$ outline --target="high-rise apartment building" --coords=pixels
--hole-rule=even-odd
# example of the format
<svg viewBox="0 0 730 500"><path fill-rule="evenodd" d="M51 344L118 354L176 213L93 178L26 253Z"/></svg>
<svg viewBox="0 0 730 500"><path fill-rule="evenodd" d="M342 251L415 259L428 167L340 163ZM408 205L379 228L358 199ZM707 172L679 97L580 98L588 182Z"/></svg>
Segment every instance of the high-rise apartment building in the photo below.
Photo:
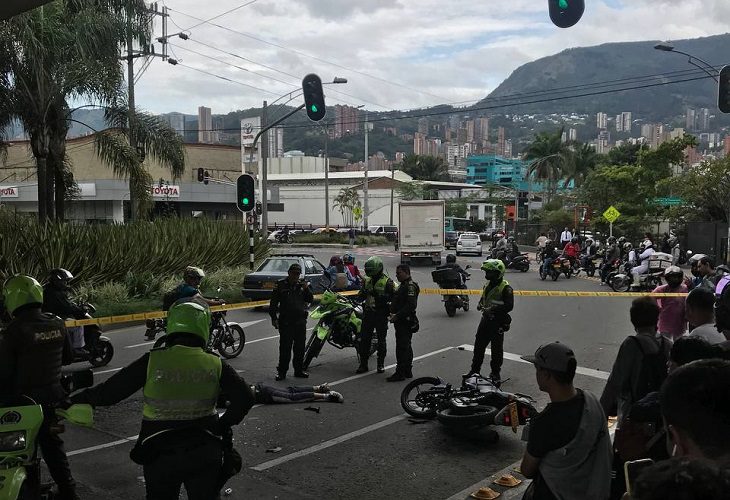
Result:
<svg viewBox="0 0 730 500"><path fill-rule="evenodd" d="M426 136L429 135L429 122L428 118L424 117L418 120L418 132Z"/></svg>
<svg viewBox="0 0 730 500"><path fill-rule="evenodd" d="M696 113L695 109L687 107L686 109L685 120L685 129L689 131L694 131L696 128L696 124L697 120Z"/></svg>
<svg viewBox="0 0 730 500"><path fill-rule="evenodd" d="M413 151L415 155L426 155L426 135L420 132L415 132L413 140Z"/></svg>
<svg viewBox="0 0 730 500"><path fill-rule="evenodd" d="M703 108L699 110L697 118L697 122L699 130L706 131L710 129L710 110L707 108Z"/></svg>
<svg viewBox="0 0 730 500"><path fill-rule="evenodd" d="M469 142L474 142L476 137L476 127L475 120L468 120L466 123L466 141Z"/></svg>
<svg viewBox="0 0 730 500"><path fill-rule="evenodd" d="M174 112L168 114L165 118L165 120L176 133L181 136L184 136L185 130L185 115L181 113Z"/></svg>
<svg viewBox="0 0 730 500"><path fill-rule="evenodd" d="M596 124L597 128L603 130L607 129L608 120L608 116L606 113L599 112L597 115Z"/></svg>
<svg viewBox="0 0 730 500"><path fill-rule="evenodd" d="M359 111L355 106L339 105L335 105L335 124L331 134L331 137L336 139L359 132Z"/></svg>
<svg viewBox="0 0 730 500"><path fill-rule="evenodd" d="M505 155L505 131L504 127L499 127L498 130L497 154L504 157Z"/></svg>
<svg viewBox="0 0 730 500"><path fill-rule="evenodd" d="M267 132L268 138L268 157L271 158L283 157L284 151L284 141L283 137L284 129L281 127L274 127Z"/></svg>
<svg viewBox="0 0 730 500"><path fill-rule="evenodd" d="M486 117L482 117L477 120L477 136L479 141L489 141L489 119Z"/></svg>
<svg viewBox="0 0 730 500"><path fill-rule="evenodd" d="M595 143L596 145L596 152L600 154L608 153L610 149L610 132L607 130L600 130L597 138Z"/></svg>
<svg viewBox="0 0 730 500"><path fill-rule="evenodd" d="M622 112L616 116L615 126L617 132L632 132L632 112Z"/></svg>
<svg viewBox="0 0 730 500"><path fill-rule="evenodd" d="M724 137L724 152L725 156L726 156L730 155L730 135Z"/></svg>
<svg viewBox="0 0 730 500"><path fill-rule="evenodd" d="M570 128L568 131L568 140L572 142L577 141L577 129L573 128Z"/></svg>
<svg viewBox="0 0 730 500"><path fill-rule="evenodd" d="M214 135L213 132L213 128L211 108L203 106L198 106L198 143L212 143Z"/></svg>

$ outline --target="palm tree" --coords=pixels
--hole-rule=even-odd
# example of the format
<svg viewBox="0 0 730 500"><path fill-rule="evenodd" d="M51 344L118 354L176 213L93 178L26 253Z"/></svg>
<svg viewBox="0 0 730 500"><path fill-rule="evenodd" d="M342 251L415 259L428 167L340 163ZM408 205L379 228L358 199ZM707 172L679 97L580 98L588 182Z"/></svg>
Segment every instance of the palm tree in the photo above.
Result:
<svg viewBox="0 0 730 500"><path fill-rule="evenodd" d="M119 59L121 45L125 43L128 35L143 46L150 40L152 28L144 0L65 0L53 2L0 23L0 96L4 104L0 109L0 126L16 118L20 121L28 134L37 169L39 220L54 218L54 197L61 208L70 177L65 152L65 139L70 119L69 99L88 99L103 104L116 102L124 80ZM136 161L141 164L141 160L135 151Z"/></svg>
<svg viewBox="0 0 730 500"><path fill-rule="evenodd" d="M579 187L591 171L595 170L598 160L598 155L592 145L584 143L575 143L570 150L569 154L565 155L564 181L567 186L571 181L575 183L575 188Z"/></svg>
<svg viewBox="0 0 730 500"><path fill-rule="evenodd" d="M409 155L402 161L402 170L416 180L437 181L449 179L448 172L448 168L443 158L430 156L418 155Z"/></svg>
<svg viewBox="0 0 730 500"><path fill-rule="evenodd" d="M534 176L538 179L547 181L548 187L547 200L549 201L564 170L566 157L568 153L567 145L562 141L563 127L553 134L547 132L539 133L523 154L523 159L530 162L528 168L528 177Z"/></svg>
<svg viewBox="0 0 730 500"><path fill-rule="evenodd" d="M360 206L361 204L358 192L354 186L349 188L343 188L333 200L333 206L339 210L342 216L344 226L352 227L354 220L354 209Z"/></svg>

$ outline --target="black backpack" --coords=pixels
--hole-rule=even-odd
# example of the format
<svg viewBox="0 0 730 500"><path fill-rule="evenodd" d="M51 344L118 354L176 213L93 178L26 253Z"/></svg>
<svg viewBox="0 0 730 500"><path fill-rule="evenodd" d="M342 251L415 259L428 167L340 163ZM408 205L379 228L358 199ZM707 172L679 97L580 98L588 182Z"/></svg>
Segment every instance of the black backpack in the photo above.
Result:
<svg viewBox="0 0 730 500"><path fill-rule="evenodd" d="M176 287L164 294L162 307L163 311L168 311L173 304L177 301L180 296L180 291L181 285L176 286Z"/></svg>
<svg viewBox="0 0 730 500"><path fill-rule="evenodd" d="M634 403L648 394L659 390L667 376L668 348L669 341L662 336L659 337L658 348L657 352L649 352L648 354L642 345L642 340L637 336L631 336L628 338L633 338L642 355L641 366L638 378L632 388L632 395ZM652 342L656 343L653 339Z"/></svg>

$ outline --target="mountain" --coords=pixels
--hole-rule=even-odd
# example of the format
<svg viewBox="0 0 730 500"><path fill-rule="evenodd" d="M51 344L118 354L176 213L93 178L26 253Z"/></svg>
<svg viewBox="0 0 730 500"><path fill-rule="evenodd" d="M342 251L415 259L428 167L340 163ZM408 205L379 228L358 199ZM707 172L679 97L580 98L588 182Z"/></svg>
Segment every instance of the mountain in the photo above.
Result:
<svg viewBox="0 0 730 500"><path fill-rule="evenodd" d="M655 50L654 46L658 41L611 43L589 47L574 48L524 64L518 68L477 106L490 106L503 103L510 104L605 90L617 86L605 87L606 83L630 78L635 80L621 84L633 86L704 76L699 70L688 64L686 56ZM667 120L683 112L684 106L707 107L717 114L717 85L710 77L701 80L635 90L561 100L548 100L544 102L494 109L495 113L595 113L599 111L614 115L628 110L652 120ZM727 49L730 45L730 33L702 38L672 41L676 49L700 57L716 67L730 63ZM636 78L663 74L665 76L648 79Z"/></svg>

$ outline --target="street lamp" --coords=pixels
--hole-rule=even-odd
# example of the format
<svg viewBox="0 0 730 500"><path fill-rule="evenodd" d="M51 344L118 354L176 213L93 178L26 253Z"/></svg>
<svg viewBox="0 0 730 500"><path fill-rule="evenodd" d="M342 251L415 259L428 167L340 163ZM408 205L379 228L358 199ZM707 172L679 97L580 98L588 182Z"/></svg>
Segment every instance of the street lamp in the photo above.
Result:
<svg viewBox="0 0 730 500"><path fill-rule="evenodd" d="M687 56L689 58L688 63L698 68L718 82L718 72L710 63L698 57L688 53L678 50L672 45L668 43L659 43L654 46L654 49L666 52L671 52ZM699 61L705 65L704 67L696 63L695 61Z"/></svg>

